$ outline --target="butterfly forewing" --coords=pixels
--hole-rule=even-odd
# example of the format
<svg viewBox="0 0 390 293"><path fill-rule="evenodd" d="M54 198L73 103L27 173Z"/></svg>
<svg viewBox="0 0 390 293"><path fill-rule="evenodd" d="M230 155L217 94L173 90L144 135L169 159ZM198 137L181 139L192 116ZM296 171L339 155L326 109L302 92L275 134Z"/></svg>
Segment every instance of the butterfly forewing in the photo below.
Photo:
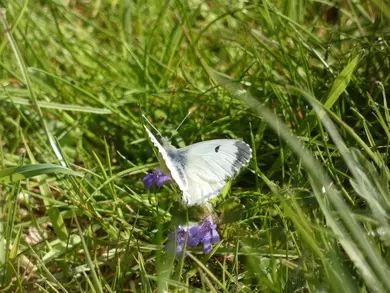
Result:
<svg viewBox="0 0 390 293"><path fill-rule="evenodd" d="M213 140L197 143L178 150L179 153L183 153L186 158L186 162L184 170L187 179L188 189L183 191L183 199L189 206L203 203L212 198L218 195L228 179L234 176L242 167L248 163L251 157L251 148L245 143L240 141L224 139L222 140Z"/></svg>
<svg viewBox="0 0 390 293"><path fill-rule="evenodd" d="M178 151L174 146L166 147L168 146L163 147L158 141L148 128L144 125L145 128L152 142L158 149L163 158L166 165L170 172L172 177L178 185L181 190L187 189L188 184L186 178L184 174L184 169L182 165L182 160L178 159L175 155Z"/></svg>

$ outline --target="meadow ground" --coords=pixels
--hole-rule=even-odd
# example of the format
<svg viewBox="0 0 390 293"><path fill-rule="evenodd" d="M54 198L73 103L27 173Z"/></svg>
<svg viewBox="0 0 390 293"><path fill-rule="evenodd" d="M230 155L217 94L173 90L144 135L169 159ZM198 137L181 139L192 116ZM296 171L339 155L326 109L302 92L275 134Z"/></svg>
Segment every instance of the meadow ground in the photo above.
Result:
<svg viewBox="0 0 390 293"><path fill-rule="evenodd" d="M387 101L390 74L389 25L390 7L387 1L306 1L302 0L280 1L154 1L47 1L1 0L0 83L0 292L390 292L390 173L389 166L390 114ZM253 157L248 166L212 202L212 214L220 240L207 255L201 246L189 247L178 258L165 246L171 233L188 221L199 224L207 215L202 208L185 209L179 202L180 191L174 183L155 189L145 189L142 178L158 166L156 151L146 135L142 113L165 135L172 138L173 145L182 147L196 142L219 138L241 139L253 148ZM176 128L190 109L191 114L176 133Z"/></svg>

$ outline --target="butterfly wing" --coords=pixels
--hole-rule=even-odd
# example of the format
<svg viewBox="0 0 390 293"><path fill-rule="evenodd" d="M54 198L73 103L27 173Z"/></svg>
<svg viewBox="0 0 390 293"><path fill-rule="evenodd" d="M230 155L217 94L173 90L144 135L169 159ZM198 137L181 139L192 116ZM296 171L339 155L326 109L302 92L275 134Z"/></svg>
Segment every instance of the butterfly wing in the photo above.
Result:
<svg viewBox="0 0 390 293"><path fill-rule="evenodd" d="M237 174L241 168L247 164L251 158L252 154L251 148L245 143L237 140L222 139L220 140L213 140L197 143L181 149L177 149L179 156L183 158L183 164L184 178L186 178L186 188L182 189L184 202L189 206L203 203L215 197L219 194L229 178Z"/></svg>
<svg viewBox="0 0 390 293"><path fill-rule="evenodd" d="M162 146L146 126L144 126L153 144L157 147L163 158L172 178L173 178L183 193L183 201L189 206L201 204L215 197L219 194L229 178L237 174L241 168L247 164L251 158L252 154L251 148L245 143L241 141L227 139L213 140L197 143L184 148L177 149L166 141Z"/></svg>
<svg viewBox="0 0 390 293"><path fill-rule="evenodd" d="M171 145L161 145L159 142L146 126L144 126L152 142L159 151L163 158L168 169L169 169L171 177L175 180L179 187L182 191L188 189L188 185L184 171L185 164L184 159L180 153L179 155L178 149Z"/></svg>

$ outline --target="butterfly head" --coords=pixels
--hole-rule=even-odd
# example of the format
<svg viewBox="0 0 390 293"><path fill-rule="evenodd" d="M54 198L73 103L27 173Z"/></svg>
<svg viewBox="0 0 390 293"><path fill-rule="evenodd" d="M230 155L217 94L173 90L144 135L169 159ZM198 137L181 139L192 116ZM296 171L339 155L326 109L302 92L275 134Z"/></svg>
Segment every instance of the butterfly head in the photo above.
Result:
<svg viewBox="0 0 390 293"><path fill-rule="evenodd" d="M171 144L170 139L169 139L166 137L161 137L161 142L163 146L166 150L170 150L175 149L177 148L175 147Z"/></svg>

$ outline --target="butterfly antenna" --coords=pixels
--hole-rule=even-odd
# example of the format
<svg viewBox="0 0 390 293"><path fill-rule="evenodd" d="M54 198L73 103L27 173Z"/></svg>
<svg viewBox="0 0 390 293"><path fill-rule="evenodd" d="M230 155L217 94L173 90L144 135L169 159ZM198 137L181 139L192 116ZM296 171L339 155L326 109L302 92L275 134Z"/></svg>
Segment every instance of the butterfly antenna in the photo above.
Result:
<svg viewBox="0 0 390 293"><path fill-rule="evenodd" d="M191 111L189 111L186 116L185 116L181 122L175 130L171 137L171 139L173 135L174 135L184 122L191 113Z"/></svg>
<svg viewBox="0 0 390 293"><path fill-rule="evenodd" d="M162 135L158 130L148 119L143 113L142 116L143 117L145 121L147 121L150 126L158 133L161 138L163 137Z"/></svg>

